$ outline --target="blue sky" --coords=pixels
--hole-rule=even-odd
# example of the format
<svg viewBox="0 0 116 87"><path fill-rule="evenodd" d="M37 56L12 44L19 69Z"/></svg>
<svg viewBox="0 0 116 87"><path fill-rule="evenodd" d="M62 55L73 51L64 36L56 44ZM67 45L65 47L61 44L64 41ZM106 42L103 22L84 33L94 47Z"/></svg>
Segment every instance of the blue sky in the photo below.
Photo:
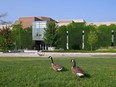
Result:
<svg viewBox="0 0 116 87"><path fill-rule="evenodd" d="M12 21L13 22L19 18L19 17L32 16L45 16L50 17L56 20L71 19L83 19L88 22L95 22L112 21L116 21L116 0L0 0L0 14L2 13L6 13L8 14L7 17L4 18L4 20Z"/></svg>

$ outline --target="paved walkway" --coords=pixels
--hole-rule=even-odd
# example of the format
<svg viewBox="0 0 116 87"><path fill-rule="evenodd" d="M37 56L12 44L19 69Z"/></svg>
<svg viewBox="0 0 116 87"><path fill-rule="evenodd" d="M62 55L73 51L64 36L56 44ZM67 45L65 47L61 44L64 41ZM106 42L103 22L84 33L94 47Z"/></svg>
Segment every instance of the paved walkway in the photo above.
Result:
<svg viewBox="0 0 116 87"><path fill-rule="evenodd" d="M50 56L57 57L78 57L91 58L116 58L116 53L67 53L61 52L63 53L55 52L28 52L24 53L26 52L18 53L2 53L1 51L0 56L1 57L46 57Z"/></svg>

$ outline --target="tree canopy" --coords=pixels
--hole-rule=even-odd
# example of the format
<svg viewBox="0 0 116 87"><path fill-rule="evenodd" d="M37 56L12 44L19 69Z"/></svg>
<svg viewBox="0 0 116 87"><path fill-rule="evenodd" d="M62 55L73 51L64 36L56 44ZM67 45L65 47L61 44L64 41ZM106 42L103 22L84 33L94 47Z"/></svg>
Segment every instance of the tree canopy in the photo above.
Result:
<svg viewBox="0 0 116 87"><path fill-rule="evenodd" d="M49 21L47 24L47 28L45 30L44 38L44 42L51 47L54 46L56 46L58 38L57 30L58 28L55 22L53 21Z"/></svg>

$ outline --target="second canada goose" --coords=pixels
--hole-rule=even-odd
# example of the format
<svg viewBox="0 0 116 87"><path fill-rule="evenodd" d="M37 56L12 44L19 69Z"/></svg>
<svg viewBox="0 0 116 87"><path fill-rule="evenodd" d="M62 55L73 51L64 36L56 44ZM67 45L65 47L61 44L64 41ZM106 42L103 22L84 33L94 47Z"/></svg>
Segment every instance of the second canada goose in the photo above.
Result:
<svg viewBox="0 0 116 87"><path fill-rule="evenodd" d="M76 61L73 59L70 61L73 62L73 66L71 67L72 73L79 77L84 77L86 74L85 73L80 67L76 66Z"/></svg>
<svg viewBox="0 0 116 87"><path fill-rule="evenodd" d="M46 53L42 53L41 49L37 54L40 56L44 56L45 54Z"/></svg>
<svg viewBox="0 0 116 87"><path fill-rule="evenodd" d="M59 64L54 64L53 58L51 56L47 57L51 59L51 64L52 68L56 71L62 71L64 67Z"/></svg>

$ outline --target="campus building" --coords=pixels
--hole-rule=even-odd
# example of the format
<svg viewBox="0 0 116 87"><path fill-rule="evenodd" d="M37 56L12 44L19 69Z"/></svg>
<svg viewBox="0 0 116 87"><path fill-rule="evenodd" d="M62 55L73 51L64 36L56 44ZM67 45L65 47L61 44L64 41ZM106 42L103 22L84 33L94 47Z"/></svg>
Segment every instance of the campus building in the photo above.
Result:
<svg viewBox="0 0 116 87"><path fill-rule="evenodd" d="M39 16L35 16L37 17L21 17L17 20L16 20L15 24L17 24L22 23L22 27L25 28L32 27L32 38L35 42L35 49L39 50L43 50L48 48L47 47L43 41L44 39L44 31L45 33L44 29L47 28L47 22L50 21L55 21L56 22L58 26L68 25L68 24L76 22L74 23L83 23L84 22L88 25L92 24L97 26L104 25L108 25L108 26L112 24L116 24L116 22L87 22L83 19L76 19L66 20L68 19L64 20L55 20L49 17ZM3 27L10 27L11 29L13 28L9 26L13 25L11 24L3 24L5 25L0 25L0 29L2 29Z"/></svg>
<svg viewBox="0 0 116 87"><path fill-rule="evenodd" d="M57 25L60 26L67 25L74 22L77 23L81 22L85 22L85 20L83 19L75 19L73 20L57 20Z"/></svg>
<svg viewBox="0 0 116 87"><path fill-rule="evenodd" d="M43 41L44 39L44 31L45 33L44 29L47 28L47 22L50 21L55 21L59 27L60 26L67 25L74 22L77 23L81 23L86 22L87 25L93 24L99 26L99 25L103 25L106 24L104 25L116 24L116 22L87 22L83 19L77 19L71 20L73 19L69 20L55 20L49 17L46 17L41 16L37 17L20 17L16 22L16 24L19 24L21 22L22 23L22 27L25 28L31 27L32 25L32 38L35 42L35 49L39 50L43 50L48 48L47 47Z"/></svg>
<svg viewBox="0 0 116 87"><path fill-rule="evenodd" d="M47 24L48 20L46 21L47 20L43 21L44 20L40 21L36 21L32 23L32 36L34 41L35 39L35 48L40 50L44 50L48 49L47 45L43 42L44 38L44 34L45 30L43 29L47 28ZM59 21L54 21L56 22L58 26L67 25L74 22L86 22L83 20L63 20Z"/></svg>
<svg viewBox="0 0 116 87"><path fill-rule="evenodd" d="M36 21L32 23L32 38L35 42L35 49L40 50L46 50L47 48L47 47L43 41L44 39L44 34L45 30L43 29L47 28L47 21Z"/></svg>
<svg viewBox="0 0 116 87"><path fill-rule="evenodd" d="M32 38L35 42L35 47L34 48L38 50L42 50L46 49L46 46L44 42L43 43L44 37L44 29L45 29L47 25L46 25L48 21L56 21L52 19L53 18L40 16L38 17L23 17L19 18L16 22L16 24L19 24L21 22L22 23L22 27L25 28L32 27Z"/></svg>

